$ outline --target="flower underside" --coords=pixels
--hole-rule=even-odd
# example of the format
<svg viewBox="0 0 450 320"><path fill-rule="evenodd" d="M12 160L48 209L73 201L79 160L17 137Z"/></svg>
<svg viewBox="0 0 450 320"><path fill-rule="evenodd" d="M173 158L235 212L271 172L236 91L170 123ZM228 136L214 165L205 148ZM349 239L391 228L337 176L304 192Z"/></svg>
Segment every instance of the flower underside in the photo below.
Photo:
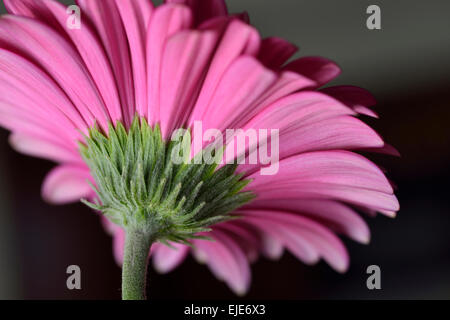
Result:
<svg viewBox="0 0 450 320"><path fill-rule="evenodd" d="M240 191L250 182L240 174L236 174L236 164L227 164L219 169L217 164L198 163L190 159L180 164L173 163L171 155L181 141L164 142L159 126L151 127L144 118L135 117L128 132L120 121L114 126L110 124L107 136L97 127L91 129L85 143L80 143L80 151L91 172L95 182L92 186L99 200L94 203L82 200L87 205L102 212L106 217L126 230L138 231L151 236L153 240L168 244L168 241L187 243L190 238L205 238L197 235L200 232L210 231L208 227L213 224L236 218L231 212L254 198L253 193Z"/></svg>

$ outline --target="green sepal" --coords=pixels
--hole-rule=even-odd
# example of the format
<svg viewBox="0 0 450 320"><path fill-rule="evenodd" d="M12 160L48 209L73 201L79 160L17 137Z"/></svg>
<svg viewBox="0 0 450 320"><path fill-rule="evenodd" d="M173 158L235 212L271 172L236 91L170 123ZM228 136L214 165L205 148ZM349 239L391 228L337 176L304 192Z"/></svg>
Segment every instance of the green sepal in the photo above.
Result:
<svg viewBox="0 0 450 320"><path fill-rule="evenodd" d="M82 202L91 208L100 211L111 221L126 229L140 230L151 235L155 240L164 243L174 242L190 244L189 239L210 239L202 233L210 231L211 225L237 218L229 213L254 199L253 193L241 191L251 180L244 179L242 174L236 174L237 164L226 164L219 169L216 163L208 164L204 163L198 164L195 160L211 150L209 146L191 160L184 154L184 162L176 165L171 159L172 154L180 144L190 153L190 141L185 141L189 134L184 134L179 141L164 141L158 124L152 128L144 118L135 117L128 131L122 123L109 124L107 134L95 125L89 132L89 136L85 136L85 143L80 143L79 147L83 158L89 167L95 183L92 187L98 198L98 202L93 203L83 199ZM223 155L223 149L220 149L218 155Z"/></svg>

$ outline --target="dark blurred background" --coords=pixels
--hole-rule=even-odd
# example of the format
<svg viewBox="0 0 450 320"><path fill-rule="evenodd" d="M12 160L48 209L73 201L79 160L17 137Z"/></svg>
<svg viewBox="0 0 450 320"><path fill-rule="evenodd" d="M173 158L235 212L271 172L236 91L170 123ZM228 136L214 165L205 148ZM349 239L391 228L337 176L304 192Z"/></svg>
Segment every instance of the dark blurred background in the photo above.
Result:
<svg viewBox="0 0 450 320"><path fill-rule="evenodd" d="M403 157L375 156L375 160L389 171L389 176L397 185L401 209L396 220L380 216L369 221L372 232L372 243L366 247L346 240L351 258L351 268L345 275L337 274L322 262L314 267L305 266L287 252L278 263L261 259L252 266L253 280L247 299L450 299L450 205L449 201L450 117L450 0L420 0L373 1L357 0L282 0L272 1L250 0L228 0L229 9L233 12L248 11L252 22L264 36L274 35L286 38L300 46L300 55L321 55L335 60L343 69L343 74L332 84L354 84L370 90L379 101L375 109L382 117L378 120L366 119L390 143L398 148ZM0 299L119 299L121 270L113 261L110 237L104 232L96 215L82 204L50 206L40 198L40 187L45 174L53 167L53 163L24 156L12 151L7 142L8 133L0 128ZM224 284L215 279L205 265L199 265L191 257L169 275L159 275L150 270L150 298L198 298L203 299L236 298ZM66 267L72 264L80 265L82 272L82 290L66 290ZM372 264L380 265L382 289L370 291L366 287L366 267ZM382 30L366 29L366 8L372 4L380 5Z"/></svg>

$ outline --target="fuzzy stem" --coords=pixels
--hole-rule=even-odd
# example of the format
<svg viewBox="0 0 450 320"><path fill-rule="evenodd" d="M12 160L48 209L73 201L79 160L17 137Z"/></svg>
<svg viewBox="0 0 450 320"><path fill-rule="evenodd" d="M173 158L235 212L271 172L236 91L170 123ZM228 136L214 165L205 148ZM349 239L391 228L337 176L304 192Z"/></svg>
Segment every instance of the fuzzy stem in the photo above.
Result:
<svg viewBox="0 0 450 320"><path fill-rule="evenodd" d="M152 238L150 235L138 230L130 229L126 233L122 274L122 300L146 300L147 269L148 256L152 243Z"/></svg>

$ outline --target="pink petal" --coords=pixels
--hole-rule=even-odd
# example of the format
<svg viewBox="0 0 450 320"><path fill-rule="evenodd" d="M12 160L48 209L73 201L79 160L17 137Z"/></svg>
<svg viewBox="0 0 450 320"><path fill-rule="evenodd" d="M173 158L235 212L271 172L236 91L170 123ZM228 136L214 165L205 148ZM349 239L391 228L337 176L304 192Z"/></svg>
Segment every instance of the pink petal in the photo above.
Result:
<svg viewBox="0 0 450 320"><path fill-rule="evenodd" d="M185 245L173 243L171 245L175 248L171 248L162 244L157 243L153 245L152 252L152 257L153 265L156 270L161 273L167 273L171 271L177 267L186 257L189 251L189 247Z"/></svg>
<svg viewBox="0 0 450 320"><path fill-rule="evenodd" d="M113 223L107 218L103 215L100 215L100 220L103 227L108 234L113 235L114 235L117 230L119 227L115 224Z"/></svg>
<svg viewBox="0 0 450 320"><path fill-rule="evenodd" d="M18 152L28 155L40 158L49 159L58 162L67 162L84 164L80 156L76 151L76 149L69 148L64 144L60 144L43 139L39 139L36 135L32 136L18 133L12 133L9 139L11 146Z"/></svg>
<svg viewBox="0 0 450 320"><path fill-rule="evenodd" d="M136 110L135 105L132 71L131 70L129 48L126 35L116 3L112 1L82 0L78 0L78 5L80 6L85 18L89 20L99 35L110 61L118 86L123 119L126 124L130 124Z"/></svg>
<svg viewBox="0 0 450 320"><path fill-rule="evenodd" d="M18 55L0 48L0 80L2 83L1 91L5 90L3 94L4 98L7 92L15 92L11 101L18 105L22 108L35 115L40 114L48 121L49 117L53 117L58 120L53 122L67 128L67 135L77 137L78 133L68 129L76 127L87 134L87 124L80 116L76 108L60 89L57 84L40 69L36 66ZM24 103L25 99L29 103Z"/></svg>
<svg viewBox="0 0 450 320"><path fill-rule="evenodd" d="M160 102L161 130L165 139L170 138L170 134L176 129L183 126L194 104L204 76L206 67L209 62L219 36L215 32L209 31L204 32L190 31L182 31L171 37L167 42L165 47L161 69L161 77L160 81L161 85Z"/></svg>
<svg viewBox="0 0 450 320"><path fill-rule="evenodd" d="M176 3L188 5L192 10L193 13L195 13L195 21L197 25L209 19L217 17L227 16L228 12L226 4L224 0L165 0L165 2L170 3Z"/></svg>
<svg viewBox="0 0 450 320"><path fill-rule="evenodd" d="M366 148L360 151L365 151L377 153L385 154L393 156L400 157L401 155L399 151L394 147L391 145L385 143L382 147L374 148Z"/></svg>
<svg viewBox="0 0 450 320"><path fill-rule="evenodd" d="M261 45L261 49L259 55L259 59L263 64L269 68L273 69L277 69L281 67L289 58L297 52L298 48L293 44L281 38L275 37L270 37L262 40Z"/></svg>
<svg viewBox="0 0 450 320"><path fill-rule="evenodd" d="M283 134L283 138L280 137L280 159L293 154L310 151L320 150L343 149L348 150L364 148L369 148L382 147L384 143L380 136L371 128L363 122L353 117L347 116L341 116L339 117L327 119L313 123L296 128L287 133ZM298 137L302 137L299 142ZM295 139L298 142L295 144Z"/></svg>
<svg viewBox="0 0 450 320"><path fill-rule="evenodd" d="M303 182L299 183L286 184L270 190L266 188L259 187L257 191L254 191L260 199L271 199L275 201L275 199L330 199L348 202L352 204L368 207L381 212L385 210L391 212L399 210L399 204L397 199L394 195L376 191L354 187L316 182Z"/></svg>
<svg viewBox="0 0 450 320"><path fill-rule="evenodd" d="M190 126L197 120L202 120L207 113L214 95L221 80L226 72L237 58L243 54L252 55L256 55L259 49L260 38L256 30L253 28L238 20L232 20L228 25L220 43L213 58L204 83L198 99L191 115L189 125Z"/></svg>
<svg viewBox="0 0 450 320"><path fill-rule="evenodd" d="M200 250L204 255L206 262L211 270L218 279L225 281L228 285L236 294L241 295L245 294L247 292L250 282L250 271L248 262L244 254L237 244L225 234L217 230L215 230L207 234L217 241L195 240L193 242L196 250Z"/></svg>
<svg viewBox="0 0 450 320"><path fill-rule="evenodd" d="M268 222L258 217L254 217L249 214L242 218L248 223L258 228L263 233L263 238L267 241L275 241L271 244L265 243L265 249L269 256L269 257L278 258L282 253L282 249L280 248L280 244L285 247L300 260L309 265L316 264L319 260L320 257L317 250L304 234L291 225L285 225L275 221Z"/></svg>
<svg viewBox="0 0 450 320"><path fill-rule="evenodd" d="M317 223L307 218L287 213L276 211L261 210L257 211L245 211L246 216L261 218L266 223L270 225L273 223L279 225L286 230L293 229L300 234L302 234L307 242L311 244L319 254L322 257L335 269L340 272L344 272L348 268L349 260L347 252L341 241L331 232Z"/></svg>
<svg viewBox="0 0 450 320"><path fill-rule="evenodd" d="M342 115L351 115L356 113L354 111L337 100L331 97L321 93L312 91L302 91L304 92L295 93L282 98L274 102L256 115L253 119L246 124L245 128L275 128L281 131L302 125ZM309 82L306 84L310 85L313 83Z"/></svg>
<svg viewBox="0 0 450 320"><path fill-rule="evenodd" d="M50 26L56 30L62 35L70 39L73 43L87 67L103 98L108 109L111 119L115 121L122 118L117 89L115 84L113 75L107 58L102 47L98 42L93 32L87 23L80 29L74 32L66 27L67 19L66 7L56 1L50 0L35 1L25 0L18 0L13 3L9 0L7 6L17 15L21 15L37 19L41 22Z"/></svg>
<svg viewBox="0 0 450 320"><path fill-rule="evenodd" d="M167 40L170 36L182 30L187 29L192 25L192 16L191 12L186 6L180 5L172 5L168 4L157 8L152 15L148 29L146 53L147 61L147 82L149 99L148 102L148 116L150 124L157 124L160 120L160 104L161 98L160 94L161 90L161 67L163 59L164 48Z"/></svg>
<svg viewBox="0 0 450 320"><path fill-rule="evenodd" d="M372 95L368 91L358 87L352 86L336 86L323 89L321 91L335 98L348 106L357 112L361 114L367 115L373 117L378 118L378 116L374 111L368 108L375 105L376 101Z"/></svg>
<svg viewBox="0 0 450 320"><path fill-rule="evenodd" d="M214 226L214 229L218 228L219 230L223 231L233 239L240 247L246 254L247 258L250 262L255 262L258 256L258 251L261 247L261 243L260 238L255 230L252 229L251 226L242 223L242 221L231 221L223 223Z"/></svg>
<svg viewBox="0 0 450 320"><path fill-rule="evenodd" d="M93 81L81 60L80 56L65 39L46 26L36 21L27 18L16 16L4 16L0 21L0 41L3 42L3 46L15 52L19 52L24 56L34 60L45 70L51 75L71 99L86 122L91 127L96 120L105 129L109 116L105 107Z"/></svg>
<svg viewBox="0 0 450 320"><path fill-rule="evenodd" d="M22 90L22 83L15 84L11 82L17 79L7 79L12 81L6 82L0 74L0 94L2 98L0 102L0 121L2 125L11 130L29 134L34 134L55 142L65 145L69 148L78 148L75 139L82 137L75 129L72 123L63 115L57 110L53 110L47 106L43 108L40 107L46 102L38 97L33 98L26 94ZM33 93L26 90L24 91L28 93Z"/></svg>
<svg viewBox="0 0 450 320"><path fill-rule="evenodd" d="M59 29L59 24L56 19L48 9L47 4L48 0L37 1L35 0L3 0L4 4L8 12L15 15L27 17L35 19L47 24L56 29Z"/></svg>
<svg viewBox="0 0 450 320"><path fill-rule="evenodd" d="M378 114L374 111L369 108L362 106L355 106L354 108L355 112L371 117L375 118L379 118Z"/></svg>
<svg viewBox="0 0 450 320"><path fill-rule="evenodd" d="M377 133L364 123L358 119L349 116L329 117L329 114L326 112L321 115L316 113L313 117L306 118L297 122L288 123L284 126L279 127L280 131L279 158L282 159L302 153L314 151L340 149L346 150L382 147L384 143ZM246 163L239 166L238 171L248 174L253 173L261 167L261 163L255 164L250 164L247 160ZM258 152L261 147L271 150L272 146L272 141L266 145L262 144L259 148L252 151L252 155ZM296 119L296 115L292 114L288 122ZM325 118L320 121L320 117ZM316 122L314 118L319 119Z"/></svg>
<svg viewBox="0 0 450 320"><path fill-rule="evenodd" d="M276 75L271 71L265 68L254 57L244 56L235 60L235 61L224 74L214 94L211 99L210 106L212 106L203 117L203 129L214 128L221 130L228 128L230 124L234 119L238 119L244 116L248 108L260 97L265 93L276 80Z"/></svg>
<svg viewBox="0 0 450 320"><path fill-rule="evenodd" d="M89 170L86 166L74 165L60 165L52 170L46 177L43 183L42 190L42 197L47 201L54 204L63 204L78 201L91 193L92 190L87 180L91 178Z"/></svg>
<svg viewBox="0 0 450 320"><path fill-rule="evenodd" d="M64 159L70 153L73 155L69 158L79 158L77 151L77 143L67 133L77 133L71 131L71 125L65 128L61 125L64 121L55 126L50 120L57 121L58 119L57 114L51 114L47 116L32 112L28 109L38 106L32 101L28 100L28 97L17 94L16 88L12 88L5 84L0 82L0 94L3 93L2 101L0 101L0 125L22 136L22 138L30 142L30 139L41 144L44 149L50 148L59 150L64 149ZM24 151L32 146L23 140L24 146L16 146ZM2 91L6 89L6 93ZM56 160L54 157L50 159Z"/></svg>
<svg viewBox="0 0 450 320"><path fill-rule="evenodd" d="M348 206L335 201L327 200L319 200L295 199L285 200L281 199L276 201L268 200L256 199L249 204L239 210L244 212L247 208L252 210L263 209L270 209L276 211L282 211L291 212L308 217L339 233L344 234L356 241L366 244L370 241L370 231L366 223L353 209Z"/></svg>
<svg viewBox="0 0 450 320"><path fill-rule="evenodd" d="M262 240L262 247L261 249L263 254L268 258L274 260L278 260L280 259L282 255L284 250L283 243L276 238L272 236L267 233L263 233L261 236Z"/></svg>
<svg viewBox="0 0 450 320"><path fill-rule="evenodd" d="M154 9L152 3L147 0L115 0L119 12L126 32L130 52L132 60L132 70L134 82L135 94L135 100L136 112L141 115L147 116L147 87L146 64L146 44L147 30L151 15Z"/></svg>
<svg viewBox="0 0 450 320"><path fill-rule="evenodd" d="M304 57L293 61L286 66L284 69L297 72L317 82L318 86L319 87L329 82L334 79L339 75L341 71L339 67L332 61L325 58L319 57Z"/></svg>
<svg viewBox="0 0 450 320"><path fill-rule="evenodd" d="M284 159L280 162L279 171L274 175L265 175L263 176L256 173L248 177L255 180L252 183L252 189L257 189L269 186L274 187L288 183L316 182L361 188L373 190L390 194L393 193L393 189L381 170L371 162L362 156L351 152L341 151L324 151L320 152L313 152L301 154Z"/></svg>
<svg viewBox="0 0 450 320"><path fill-rule="evenodd" d="M44 2L55 18L60 26L60 30L64 32L72 41L79 53L91 75L104 101L110 117L112 121L122 120L122 112L119 97L119 93L117 89L113 72L112 72L108 58L94 32L87 23L83 27L75 32L66 27L67 17L66 8L62 5L52 0L44 0Z"/></svg>
<svg viewBox="0 0 450 320"><path fill-rule="evenodd" d="M17 111L15 106L10 104L5 104L4 102L0 102L0 125L5 128L19 134L26 135L51 143L57 144L63 142L65 145L64 141L61 141L50 128L43 127L41 124L41 120L37 122L32 120L29 115L25 113L21 113ZM14 114L9 113L13 109Z"/></svg>
<svg viewBox="0 0 450 320"><path fill-rule="evenodd" d="M301 75L288 71L284 71L279 76L250 106L246 108L246 112L241 112L237 118L229 127L236 128L241 128L251 119L255 116L262 110L280 99L289 95L295 92L316 86L316 83Z"/></svg>

